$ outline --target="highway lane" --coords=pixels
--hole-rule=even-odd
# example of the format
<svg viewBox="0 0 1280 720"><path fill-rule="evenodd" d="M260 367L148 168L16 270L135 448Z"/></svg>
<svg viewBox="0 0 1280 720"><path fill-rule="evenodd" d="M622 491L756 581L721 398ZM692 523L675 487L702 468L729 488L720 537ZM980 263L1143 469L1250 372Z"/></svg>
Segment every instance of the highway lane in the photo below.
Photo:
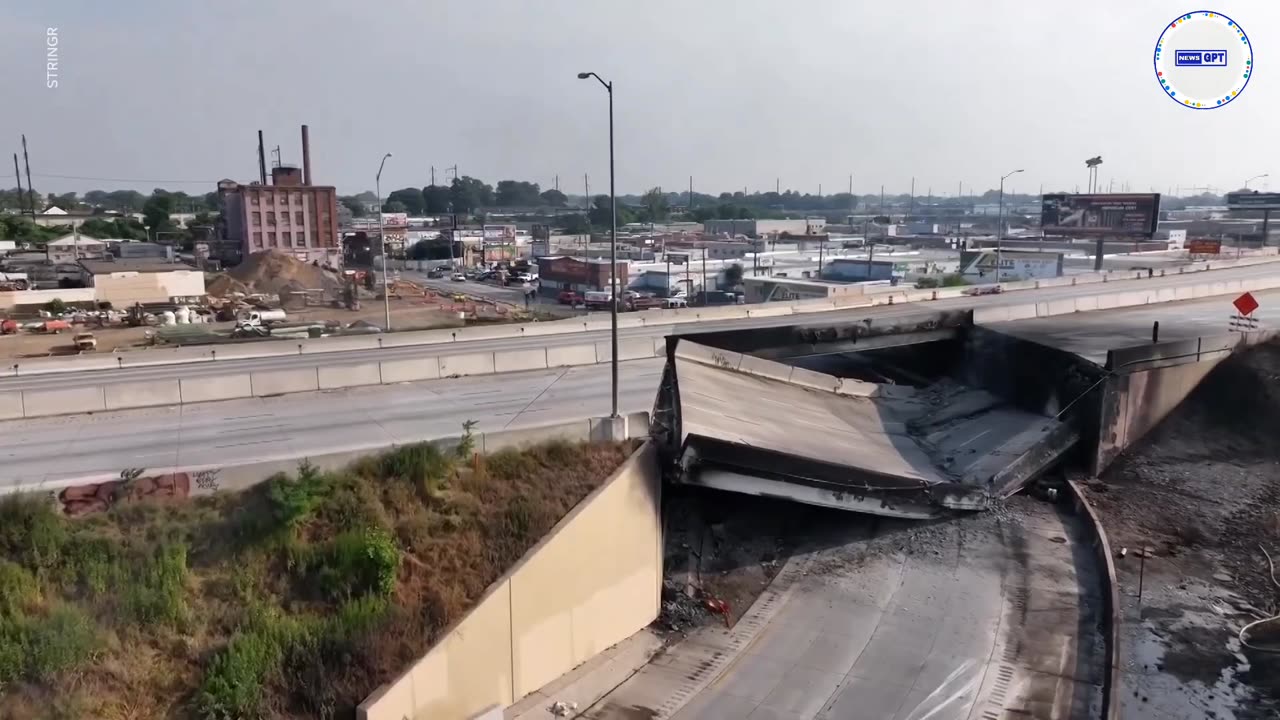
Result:
<svg viewBox="0 0 1280 720"><path fill-rule="evenodd" d="M1151 343L1153 323L1159 322L1159 341L1167 342L1224 335L1230 332L1229 317L1237 313L1232 304L1233 297L1228 295L1205 299L1166 303L1105 311L992 323L984 327L1077 354L1099 365L1105 364L1108 350L1137 346ZM1274 329L1280 322L1280 290L1252 293L1261 306L1252 314L1258 329Z"/></svg>
<svg viewBox="0 0 1280 720"><path fill-rule="evenodd" d="M670 719L677 720L980 720L1014 717L1072 720L1099 716L1106 657L1098 623L1102 608L1100 579L1084 528L1061 508L1023 496L1013 498L998 511L966 515L929 524L840 513L828 523L819 518L805 539L811 552L792 558L749 612L730 631L716 625L701 628L654 659L581 715L592 720Z"/></svg>
<svg viewBox="0 0 1280 720"><path fill-rule="evenodd" d="M0 423L0 484L19 484L98 474L117 475L121 469L250 462L322 454L457 435L466 420L476 420L479 432L535 426L610 414L610 372L606 364L268 397L5 422ZM620 363L620 413L651 411L663 365L662 358Z"/></svg>
<svg viewBox="0 0 1280 720"><path fill-rule="evenodd" d="M322 355L327 366L433 355L607 342L609 331L568 332L524 337L386 347L374 350L323 351L255 358L210 360L83 371L31 375L33 364L19 370L19 376L0 378L0 391L58 388L165 379L205 377L245 372L316 366L318 355ZM1203 283L1274 276L1280 274L1280 265L1271 262L1256 265L1204 272L1195 272L1152 278L1018 291L997 295L940 299L936 301L860 307L803 315L794 315L699 322L669 323L619 329L620 339L647 338L730 329L746 329L845 319L900 317L928 311L1009 306L1136 290L1184 287ZM127 363L150 363L147 352L128 354ZM565 320L563 328L572 328L578 320Z"/></svg>

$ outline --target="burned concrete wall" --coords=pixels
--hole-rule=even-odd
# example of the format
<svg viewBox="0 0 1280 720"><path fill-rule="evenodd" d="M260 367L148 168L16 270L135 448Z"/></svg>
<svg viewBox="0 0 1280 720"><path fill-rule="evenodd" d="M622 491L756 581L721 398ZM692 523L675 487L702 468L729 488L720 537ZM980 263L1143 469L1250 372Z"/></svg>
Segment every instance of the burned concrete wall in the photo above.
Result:
<svg viewBox="0 0 1280 720"><path fill-rule="evenodd" d="M973 326L966 331L963 361L957 371L959 381L991 392L1023 410L1053 416L1070 406L1071 413L1079 413L1082 405L1090 402L1087 393L1106 373L1103 369L1071 352L1057 349L1012 336L982 326ZM1089 410L1096 410L1096 399Z"/></svg>
<svg viewBox="0 0 1280 720"><path fill-rule="evenodd" d="M1111 375L1101 387L1098 408L1098 436L1091 467L1093 474L1099 474L1126 449L1141 439L1163 421L1224 360L1237 350L1269 340L1272 333L1256 332L1197 338L1181 341L1145 345L1113 350L1108 353L1107 369Z"/></svg>

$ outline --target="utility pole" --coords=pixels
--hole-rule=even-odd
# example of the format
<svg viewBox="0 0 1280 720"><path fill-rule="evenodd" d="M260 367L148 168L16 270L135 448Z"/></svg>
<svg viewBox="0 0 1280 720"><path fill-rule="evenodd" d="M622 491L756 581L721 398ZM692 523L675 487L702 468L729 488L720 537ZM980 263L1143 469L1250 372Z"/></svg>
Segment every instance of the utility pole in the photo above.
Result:
<svg viewBox="0 0 1280 720"><path fill-rule="evenodd" d="M26 204L23 198L23 189L19 167L17 153L13 153L13 158L15 174L15 179L17 183L17 196L19 207L19 216L25 211Z"/></svg>
<svg viewBox="0 0 1280 720"><path fill-rule="evenodd" d="M555 189L558 193L559 191L559 179L558 174L556 174L554 182Z"/></svg>
<svg viewBox="0 0 1280 720"><path fill-rule="evenodd" d="M913 176L911 179L911 185L908 218L914 214L914 197L915 179Z"/></svg>
<svg viewBox="0 0 1280 720"><path fill-rule="evenodd" d="M775 194L781 195L780 194L780 178L775 178Z"/></svg>
<svg viewBox="0 0 1280 720"><path fill-rule="evenodd" d="M880 215L884 216L885 205L885 201L884 186L882 183L880 190Z"/></svg>
<svg viewBox="0 0 1280 720"><path fill-rule="evenodd" d="M430 166L430 186L435 187L435 170L434 166Z"/></svg>
<svg viewBox="0 0 1280 720"><path fill-rule="evenodd" d="M689 210L692 210L694 206L693 181L693 177L692 174L689 178L689 200L688 204Z"/></svg>
<svg viewBox="0 0 1280 720"><path fill-rule="evenodd" d="M25 166L27 183L28 203L31 216L34 220L36 213L36 208L30 170L29 159L25 134L21 135L23 151L23 157Z"/></svg>

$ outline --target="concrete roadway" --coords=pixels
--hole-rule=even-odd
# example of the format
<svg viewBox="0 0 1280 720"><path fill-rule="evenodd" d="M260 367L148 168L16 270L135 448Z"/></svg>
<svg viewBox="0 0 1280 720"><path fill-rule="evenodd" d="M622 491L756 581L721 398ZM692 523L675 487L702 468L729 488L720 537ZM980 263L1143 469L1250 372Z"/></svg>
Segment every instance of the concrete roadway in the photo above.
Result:
<svg viewBox="0 0 1280 720"><path fill-rule="evenodd" d="M0 481L53 479L102 472L116 473L123 467L213 463L232 457L250 461L288 454L294 457L455 434L465 419L478 419L482 430L542 424L609 413L609 365L599 365L458 378L354 389L58 417L0 422ZM1160 319L1162 340L1223 333L1231 307L1225 297L991 324L992 329L1071 351L1101 364L1110 348L1137 345L1149 339L1151 322ZM620 411L651 410L664 360L657 358L620 363ZM1257 313L1266 325L1280 324L1280 291L1255 294L1263 306ZM21 379L32 386L73 380L65 375ZM720 327L724 322L693 324L699 330ZM478 341L467 346L489 345L511 341ZM897 309L914 311L910 304Z"/></svg>
<svg viewBox="0 0 1280 720"><path fill-rule="evenodd" d="M918 523L845 515L820 537L810 538L819 548L811 555L794 557L733 630L705 626L652 661L582 714L594 720L666 719L681 720L988 720L1013 717L1065 720L1099 717L1105 652L1097 629L1102 596L1087 537L1075 520L1054 506L1018 496L1003 511L974 514L935 523Z"/></svg>
<svg viewBox="0 0 1280 720"><path fill-rule="evenodd" d="M116 476L122 468L178 466L293 458L457 435L466 420L477 420L479 432L544 425L610 413L610 376L608 364L495 375L477 376L333 391L4 422L0 423L0 483L17 484L101 474ZM620 363L620 413L651 411L664 360L654 359Z"/></svg>
<svg viewBox="0 0 1280 720"><path fill-rule="evenodd" d="M0 391L66 388L90 385L223 375L253 371L278 370L315 366L317 354L323 354L326 364L362 363L400 358L409 358L441 352L458 353L583 344L608 341L608 330L493 340L478 340L432 346L416 345L346 351L154 365L76 372L61 372L0 378ZM658 337L730 329L747 329L812 322L899 317L933 311L1017 305L1140 289L1172 288L1226 280L1272 276L1280 273L1280 265L1273 263L1206 272L1196 272L1157 278L1098 283L1011 292L998 295L941 299L937 301L861 307L817 313L807 316L783 316L659 325L620 329L619 339ZM130 362L145 362L147 358L130 356Z"/></svg>
<svg viewBox="0 0 1280 720"><path fill-rule="evenodd" d="M1229 317L1237 313L1231 302L1235 297L1223 296L1207 299L1150 305L1132 308L985 324L986 328L1074 353L1100 365L1105 364L1108 350L1137 346L1151 342L1153 322L1160 322L1159 341L1166 342L1229 334ZM1258 328L1273 328L1280 324L1280 290L1253 293L1260 306L1252 315L1259 320Z"/></svg>

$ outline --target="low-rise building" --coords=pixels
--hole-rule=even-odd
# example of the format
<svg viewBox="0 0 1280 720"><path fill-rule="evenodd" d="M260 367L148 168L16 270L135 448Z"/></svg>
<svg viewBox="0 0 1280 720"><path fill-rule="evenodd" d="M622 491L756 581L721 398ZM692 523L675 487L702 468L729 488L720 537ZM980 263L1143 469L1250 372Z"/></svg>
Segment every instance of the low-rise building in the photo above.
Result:
<svg viewBox="0 0 1280 720"><path fill-rule="evenodd" d="M48 242L45 247L46 257L47 262L54 263L74 262L81 259L95 259L102 258L106 253L107 243L102 241L77 234L70 234Z"/></svg>
<svg viewBox="0 0 1280 720"><path fill-rule="evenodd" d="M539 288L542 294L553 297L566 290L571 290L579 292L607 290L610 288L610 263L606 260L586 259L564 256L538 258ZM619 260L614 271L619 288L625 288L628 284L629 262Z"/></svg>
<svg viewBox="0 0 1280 720"><path fill-rule="evenodd" d="M199 298L205 295L204 273L187 265L143 259L139 260L82 260L78 263L84 269L83 278L85 285L93 288L95 299L99 302L110 302L114 307L121 308L138 303L167 302L179 298Z"/></svg>

